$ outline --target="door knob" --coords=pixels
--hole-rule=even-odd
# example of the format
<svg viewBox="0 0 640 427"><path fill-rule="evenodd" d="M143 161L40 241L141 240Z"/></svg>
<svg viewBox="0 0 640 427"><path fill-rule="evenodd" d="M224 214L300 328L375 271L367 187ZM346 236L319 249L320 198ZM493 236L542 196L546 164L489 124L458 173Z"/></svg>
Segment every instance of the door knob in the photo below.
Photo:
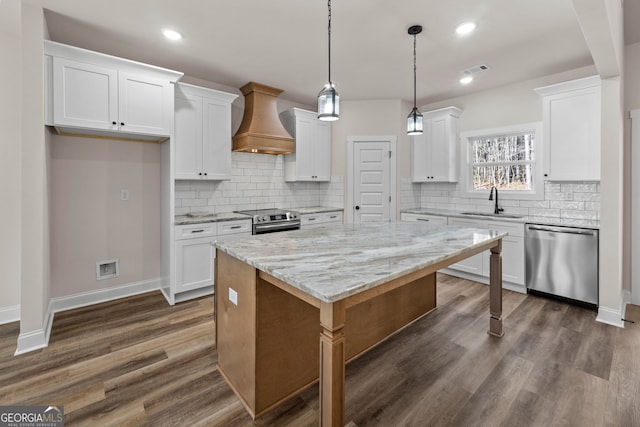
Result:
<svg viewBox="0 0 640 427"><path fill-rule="evenodd" d="M358 205L356 205L355 208L356 210L360 210L360 206Z"/></svg>

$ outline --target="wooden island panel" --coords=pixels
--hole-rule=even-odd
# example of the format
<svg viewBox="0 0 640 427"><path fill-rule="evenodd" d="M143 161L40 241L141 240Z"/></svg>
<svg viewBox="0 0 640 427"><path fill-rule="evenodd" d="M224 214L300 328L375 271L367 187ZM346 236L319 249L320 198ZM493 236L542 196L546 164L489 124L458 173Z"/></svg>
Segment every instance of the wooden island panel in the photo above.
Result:
<svg viewBox="0 0 640 427"><path fill-rule="evenodd" d="M342 320L338 330L332 332L324 331L322 325L331 328L334 322L320 322L320 301L304 301L282 289L266 280L252 267L218 250L217 258L216 301L216 345L219 353L218 368L254 419L318 381L320 369L321 342L328 341L325 349L334 348L328 343L343 342L343 358L349 361L366 351L392 334L435 308L435 273L419 278L408 284L346 308L346 321ZM238 305L233 304L229 299L229 287L238 292ZM324 354L328 364L339 354Z"/></svg>

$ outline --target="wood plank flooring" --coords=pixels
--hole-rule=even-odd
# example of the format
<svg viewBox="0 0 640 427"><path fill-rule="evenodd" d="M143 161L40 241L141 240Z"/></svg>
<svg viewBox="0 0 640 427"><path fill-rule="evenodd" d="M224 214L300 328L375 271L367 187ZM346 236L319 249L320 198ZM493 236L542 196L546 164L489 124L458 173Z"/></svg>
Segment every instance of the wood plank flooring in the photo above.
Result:
<svg viewBox="0 0 640 427"><path fill-rule="evenodd" d="M596 312L552 300L505 291L503 300L505 337L497 339L488 335L488 286L438 274L438 309L347 366L346 375L346 423L355 426L639 426L640 418L640 307L628 306L626 328L622 329L594 322ZM67 426L316 426L318 418L318 387L312 387L254 423L215 368L213 297L208 297L169 307L160 293L156 292L57 314L54 320L49 348L13 357L19 324L0 325L0 405L64 405Z"/></svg>

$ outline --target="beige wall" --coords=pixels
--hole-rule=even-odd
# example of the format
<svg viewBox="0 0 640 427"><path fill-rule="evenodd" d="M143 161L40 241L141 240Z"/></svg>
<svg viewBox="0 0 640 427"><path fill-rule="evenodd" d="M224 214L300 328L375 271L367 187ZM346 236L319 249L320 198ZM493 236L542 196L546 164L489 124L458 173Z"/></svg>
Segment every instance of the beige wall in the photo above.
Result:
<svg viewBox="0 0 640 427"><path fill-rule="evenodd" d="M408 104L399 100L392 100L340 101L340 120L332 122L332 176L340 176L345 177L345 185L347 185L347 138L354 136L397 136L397 156L396 160L397 178L396 195L400 195L400 185L403 178L410 178L410 166L409 157L410 153L409 138L406 134L406 118L410 110ZM345 187L345 196L349 190ZM345 209L350 209L346 205L345 198ZM395 213L399 216L399 212Z"/></svg>
<svg viewBox="0 0 640 427"><path fill-rule="evenodd" d="M640 185L632 182L632 150L637 148L632 146L629 112L631 110L640 108L640 43L636 43L625 47L624 100L624 182L629 184L625 186L625 210L624 227L624 245L623 260L624 264L623 275L623 288L628 291L631 291L632 285L631 269L632 263L631 233L627 231L631 229L631 220L632 216L631 207L631 200L632 188L633 184Z"/></svg>
<svg viewBox="0 0 640 427"><path fill-rule="evenodd" d="M45 21L42 8L26 2L22 2L21 54L22 82L21 92L22 108L22 132L21 171L22 187L21 210L22 219L21 230L22 241L21 250L21 337L35 332L42 331L46 326L50 292L48 211L47 154L43 120L43 40L47 37Z"/></svg>
<svg viewBox="0 0 640 427"><path fill-rule="evenodd" d="M460 97L425 105L420 108L423 113L432 110L449 106L455 106L463 110L459 123L461 132L493 128L532 122L542 121L542 98L534 90L535 88L597 74L594 67L585 67L579 69L487 90Z"/></svg>
<svg viewBox="0 0 640 427"><path fill-rule="evenodd" d="M21 170L20 166L21 156L21 92L22 78L20 58L21 54L21 36L20 31L21 9L19 0L3 0L0 4L0 57L5 58L0 70L0 192L4 205L0 212L0 234L3 240L0 249L0 311L7 308L16 308L20 305L21 225Z"/></svg>
<svg viewBox="0 0 640 427"><path fill-rule="evenodd" d="M52 298L97 290L124 284L160 278L160 144L79 137L68 137L52 135L52 162L51 241L53 250L51 255L52 267ZM96 281L96 262L119 259L120 277ZM129 201L121 201L121 189L129 190Z"/></svg>

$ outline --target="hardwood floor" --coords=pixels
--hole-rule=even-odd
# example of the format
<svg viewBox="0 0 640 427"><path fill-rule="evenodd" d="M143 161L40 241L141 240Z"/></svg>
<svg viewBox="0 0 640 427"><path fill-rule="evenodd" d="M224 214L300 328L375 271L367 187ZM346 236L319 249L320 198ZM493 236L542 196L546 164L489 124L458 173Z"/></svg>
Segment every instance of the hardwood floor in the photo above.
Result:
<svg viewBox="0 0 640 427"><path fill-rule="evenodd" d="M488 335L488 286L438 274L438 309L346 366L346 420L350 426L541 426L564 425L589 426L640 426L640 307L628 306L626 328L622 329L594 322L596 312L547 299L505 291L503 300L504 338L497 339ZM158 292L56 314L48 349L13 357L19 329L18 322L0 326L0 405L39 405L64 404L67 425L174 426L317 426L318 388L312 387L254 423L216 369L212 296L170 307Z"/></svg>

